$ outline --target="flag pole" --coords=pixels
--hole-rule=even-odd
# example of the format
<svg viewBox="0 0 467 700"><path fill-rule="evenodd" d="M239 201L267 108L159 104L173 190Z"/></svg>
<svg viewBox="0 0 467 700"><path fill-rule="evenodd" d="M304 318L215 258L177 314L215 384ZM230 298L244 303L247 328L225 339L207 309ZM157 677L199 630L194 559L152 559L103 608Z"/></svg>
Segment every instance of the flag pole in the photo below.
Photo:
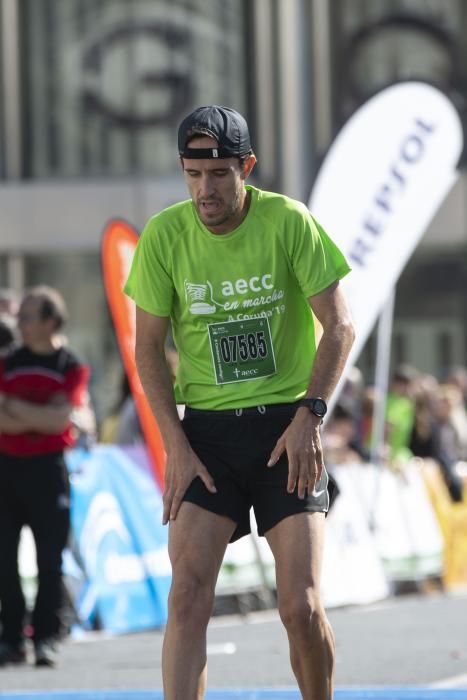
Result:
<svg viewBox="0 0 467 700"><path fill-rule="evenodd" d="M381 463L383 456L383 451L385 440L385 425L386 403L389 381L391 349L391 342L393 326L395 291L393 287L379 318L377 329L377 342L375 376L375 400L372 425L372 436L370 452L372 462L376 464Z"/></svg>

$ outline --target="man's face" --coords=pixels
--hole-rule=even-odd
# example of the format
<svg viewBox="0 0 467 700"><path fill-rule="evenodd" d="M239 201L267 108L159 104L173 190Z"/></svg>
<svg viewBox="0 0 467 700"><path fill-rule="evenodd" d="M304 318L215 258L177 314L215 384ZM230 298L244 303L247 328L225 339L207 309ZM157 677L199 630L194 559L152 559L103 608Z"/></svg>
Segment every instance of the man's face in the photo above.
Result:
<svg viewBox="0 0 467 700"><path fill-rule="evenodd" d="M26 346L40 342L48 341L54 333L54 320L50 318L44 320L41 317L41 300L37 298L26 298L21 304L17 317L18 321L18 326L23 342Z"/></svg>
<svg viewBox="0 0 467 700"><path fill-rule="evenodd" d="M250 173L256 159L252 155L243 168L237 158L213 159L182 159L185 179L191 197L200 219L206 227L214 233L221 234L231 232L240 224L244 217L244 209L246 194L244 182ZM214 139L208 136L200 136L192 139L189 144L190 148L212 148L218 145Z"/></svg>

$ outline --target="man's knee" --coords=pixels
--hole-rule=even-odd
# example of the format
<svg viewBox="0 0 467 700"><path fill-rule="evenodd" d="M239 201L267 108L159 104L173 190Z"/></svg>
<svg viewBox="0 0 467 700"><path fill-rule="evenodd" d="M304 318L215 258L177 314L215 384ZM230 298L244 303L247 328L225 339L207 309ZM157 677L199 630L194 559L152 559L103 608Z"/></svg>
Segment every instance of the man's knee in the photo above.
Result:
<svg viewBox="0 0 467 700"><path fill-rule="evenodd" d="M212 611L214 596L212 585L195 574L184 573L173 576L169 599L169 609L172 620L175 624L179 623L182 627L191 624L198 625L207 625Z"/></svg>
<svg viewBox="0 0 467 700"><path fill-rule="evenodd" d="M296 637L304 636L309 637L315 627L319 626L325 619L325 614L319 599L319 596L312 593L301 595L297 594L289 597L284 601L279 604L279 613L282 621L288 633Z"/></svg>

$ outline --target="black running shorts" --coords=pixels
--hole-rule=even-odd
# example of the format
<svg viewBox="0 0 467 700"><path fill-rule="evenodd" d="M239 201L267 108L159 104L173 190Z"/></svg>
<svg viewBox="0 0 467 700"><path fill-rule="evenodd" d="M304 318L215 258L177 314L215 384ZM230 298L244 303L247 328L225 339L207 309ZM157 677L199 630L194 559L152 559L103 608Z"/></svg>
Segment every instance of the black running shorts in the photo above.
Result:
<svg viewBox="0 0 467 700"><path fill-rule="evenodd" d="M297 489L291 494L287 492L288 462L285 452L273 467L267 467L267 462L278 439L290 423L297 409L297 404L279 404L221 411L210 411L186 408L182 425L192 448L212 476L217 490L215 494L209 492L200 478L196 477L185 493L184 500L191 502L211 512L228 517L238 524L231 540L232 542L250 533L250 508L253 507L258 528L258 532L261 536L285 517L302 512L327 512L330 504L329 478L325 469L319 482L315 487L315 494L299 500Z"/></svg>

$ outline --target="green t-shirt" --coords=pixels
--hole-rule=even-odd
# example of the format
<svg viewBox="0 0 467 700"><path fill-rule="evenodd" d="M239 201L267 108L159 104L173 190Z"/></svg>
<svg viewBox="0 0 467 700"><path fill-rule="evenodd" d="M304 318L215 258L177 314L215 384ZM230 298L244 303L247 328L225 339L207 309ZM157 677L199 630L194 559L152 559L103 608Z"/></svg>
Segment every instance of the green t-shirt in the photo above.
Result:
<svg viewBox="0 0 467 700"><path fill-rule="evenodd" d="M390 392L389 391L386 401L386 422L388 423L389 433L388 440L390 447L390 456L394 458L398 457L408 459L412 456L409 446L412 431L414 422L415 406L414 402L411 398Z"/></svg>
<svg viewBox="0 0 467 700"><path fill-rule="evenodd" d="M281 195L267 192L248 186L251 196L250 208L243 222L230 234L214 235L200 221L191 200L171 206L150 219L145 227L137 246L125 291L140 308L156 316L171 317L174 340L179 353L179 364L175 388L177 402L203 409L235 408L274 403L292 402L303 396L308 386L316 350L314 322L308 299L347 274L350 269L343 255L303 204Z"/></svg>

